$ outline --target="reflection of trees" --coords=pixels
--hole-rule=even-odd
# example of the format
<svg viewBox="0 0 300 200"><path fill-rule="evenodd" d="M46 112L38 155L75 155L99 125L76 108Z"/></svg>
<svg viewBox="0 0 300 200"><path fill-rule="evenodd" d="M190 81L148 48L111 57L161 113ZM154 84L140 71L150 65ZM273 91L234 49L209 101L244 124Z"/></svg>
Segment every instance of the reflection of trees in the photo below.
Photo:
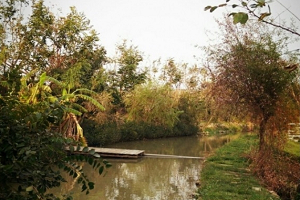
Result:
<svg viewBox="0 0 300 200"><path fill-rule="evenodd" d="M112 163L113 165L104 177L94 174L94 170L88 165L83 166L86 172L90 172L89 177L95 177L91 181L95 182L95 188L87 197L84 193L80 193L81 189L78 185L74 188L74 200L85 199L121 200L142 199L193 199L189 196L196 191L195 183L200 178L201 164L202 160L190 159L176 159L144 158L140 162L122 163ZM202 156L206 145L208 150L212 150L226 142L227 138L217 138L211 139L198 137L185 137L183 138L176 138L134 142L119 144L118 148L140 149L144 149L149 153L157 153L192 156Z"/></svg>
<svg viewBox="0 0 300 200"><path fill-rule="evenodd" d="M139 197L143 199L185 199L196 189L195 182L199 177L199 160L193 160L189 159L184 162L182 160L170 159L157 159L149 158L137 164L129 163L118 164L120 165L118 175L114 179L111 184L106 186L106 199L139 199Z"/></svg>
<svg viewBox="0 0 300 200"><path fill-rule="evenodd" d="M216 136L212 137L205 137L201 138L200 144L204 145L202 150L206 153L206 152L210 152L217 148L218 147L219 147L225 144L230 141L230 137L228 136Z"/></svg>
<svg viewBox="0 0 300 200"><path fill-rule="evenodd" d="M80 176L75 177L77 178L73 178L73 176L68 175L66 172L62 171L61 171L61 174L66 181L66 183L61 185L59 188L53 188L48 191L51 193L53 193L52 192L60 195L60 196L68 194L77 186L77 181ZM81 170L85 164L84 162L79 162L81 163L76 163L80 168ZM95 172L95 170L93 170L91 171Z"/></svg>

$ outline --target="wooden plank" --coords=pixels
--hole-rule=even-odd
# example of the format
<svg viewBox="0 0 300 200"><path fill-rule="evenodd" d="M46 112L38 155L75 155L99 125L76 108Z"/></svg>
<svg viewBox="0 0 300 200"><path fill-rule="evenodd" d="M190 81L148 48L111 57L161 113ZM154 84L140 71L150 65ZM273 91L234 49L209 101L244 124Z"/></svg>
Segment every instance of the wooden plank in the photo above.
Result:
<svg viewBox="0 0 300 200"><path fill-rule="evenodd" d="M199 159L203 160L206 158L202 157L182 156L178 155L174 155L156 154L145 154L144 150L138 150L124 149L104 148L93 147L89 147L89 150L94 149L96 153L98 153L101 157L118 158L136 158L134 159L140 158L143 156L155 158L178 158L195 159ZM73 153L82 154L87 154L83 152L82 151L83 147L81 147L81 151L77 151Z"/></svg>
<svg viewBox="0 0 300 200"><path fill-rule="evenodd" d="M138 158L144 155L144 150L140 150L122 149L104 148L93 147L89 147L89 150L94 149L96 153L98 153L101 157L105 157L122 158ZM80 153L84 154L82 151L82 149L85 147L81 147L80 151L74 152L76 153Z"/></svg>
<svg viewBox="0 0 300 200"><path fill-rule="evenodd" d="M199 157L185 156L173 155L157 154L145 154L146 157L161 158L179 158L194 159L199 159L203 160L206 158L204 157Z"/></svg>

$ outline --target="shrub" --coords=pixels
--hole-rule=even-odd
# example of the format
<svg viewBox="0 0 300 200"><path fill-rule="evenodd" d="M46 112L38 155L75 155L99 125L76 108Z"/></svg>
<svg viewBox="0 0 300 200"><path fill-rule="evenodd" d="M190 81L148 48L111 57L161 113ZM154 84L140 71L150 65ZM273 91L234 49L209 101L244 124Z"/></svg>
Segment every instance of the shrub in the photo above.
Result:
<svg viewBox="0 0 300 200"><path fill-rule="evenodd" d="M93 169L108 167L108 163L100 164L101 161L85 156L68 156L65 150L67 144L72 152L74 150L72 138L66 139L60 134L51 129L55 124L51 123L55 119L59 121L58 114L62 110L58 104L49 104L44 102L33 105L29 104L25 104L11 97L4 97L0 96L0 133L1 137L0 142L0 199L58 199L52 194L46 194L47 189L59 186L61 182L65 182L65 179L60 175L60 170L64 170L73 178L78 177L82 186L82 191L88 192L94 188L94 183L90 182L81 169L76 164L77 161L85 161L96 166L98 166ZM84 149L88 151L88 146ZM95 155L92 151L90 154Z"/></svg>

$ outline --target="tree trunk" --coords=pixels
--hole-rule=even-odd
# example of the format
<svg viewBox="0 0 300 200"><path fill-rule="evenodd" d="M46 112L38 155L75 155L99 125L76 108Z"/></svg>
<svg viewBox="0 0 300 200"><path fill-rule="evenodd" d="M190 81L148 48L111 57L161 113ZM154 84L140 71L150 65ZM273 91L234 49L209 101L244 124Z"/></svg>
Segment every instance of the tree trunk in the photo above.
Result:
<svg viewBox="0 0 300 200"><path fill-rule="evenodd" d="M265 143L264 136L265 136L266 126L269 119L269 116L263 116L263 118L260 123L259 132L259 150L261 150Z"/></svg>

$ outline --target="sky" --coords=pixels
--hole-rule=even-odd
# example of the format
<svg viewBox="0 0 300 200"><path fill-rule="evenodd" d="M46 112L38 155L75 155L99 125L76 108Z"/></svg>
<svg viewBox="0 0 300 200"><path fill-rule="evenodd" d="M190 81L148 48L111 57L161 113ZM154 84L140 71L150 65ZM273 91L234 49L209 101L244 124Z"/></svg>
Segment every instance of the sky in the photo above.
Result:
<svg viewBox="0 0 300 200"><path fill-rule="evenodd" d="M100 44L104 46L109 56L115 55L116 45L121 43L125 39L131 44L138 47L138 50L142 52L145 58L151 61L161 58L163 60L174 58L175 62L197 63L196 59L200 54L200 49L194 46L203 46L208 45L208 39L209 35L206 31L215 31L218 27L215 18L219 19L223 17L222 13L227 10L221 7L212 13L203 10L208 5L218 5L225 2L225 0L44 0L46 5L50 6L53 13L60 15L66 15L70 10L70 6L75 6L79 12L83 12L90 21L94 28L99 34ZM300 18L300 0L274 0L271 4L272 16L279 16L275 19L289 21L292 16L286 9L287 8ZM300 26L300 20L296 20L299 28ZM281 1L285 8L276 1Z"/></svg>

